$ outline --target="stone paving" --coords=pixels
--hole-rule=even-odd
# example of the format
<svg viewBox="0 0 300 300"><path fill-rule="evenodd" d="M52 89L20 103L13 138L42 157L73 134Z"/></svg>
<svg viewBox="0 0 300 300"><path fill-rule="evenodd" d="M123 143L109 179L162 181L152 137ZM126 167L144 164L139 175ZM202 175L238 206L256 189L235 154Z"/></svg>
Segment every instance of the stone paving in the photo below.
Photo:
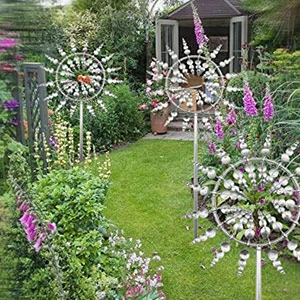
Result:
<svg viewBox="0 0 300 300"><path fill-rule="evenodd" d="M148 139L159 139L174 140L178 140L193 141L194 137L194 135L193 131L185 131L187 132L179 131L170 131L170 129L167 133L163 134L157 134L155 135L151 133L149 133L143 138Z"/></svg>

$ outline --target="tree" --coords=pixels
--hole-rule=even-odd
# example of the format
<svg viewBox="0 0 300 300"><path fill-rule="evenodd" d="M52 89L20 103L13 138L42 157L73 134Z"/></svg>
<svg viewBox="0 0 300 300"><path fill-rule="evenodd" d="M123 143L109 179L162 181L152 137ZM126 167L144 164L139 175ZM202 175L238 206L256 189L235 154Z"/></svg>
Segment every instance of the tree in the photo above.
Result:
<svg viewBox="0 0 300 300"><path fill-rule="evenodd" d="M178 6L183 4L187 1L185 0L164 0L164 2L163 2L165 6L171 7L172 6Z"/></svg>
<svg viewBox="0 0 300 300"><path fill-rule="evenodd" d="M43 50L43 43L45 32L45 25L48 21L48 10L42 7L39 0L0 0L0 25L8 30L13 31L17 33L21 41L23 47L22 52L38 53Z"/></svg>
<svg viewBox="0 0 300 300"><path fill-rule="evenodd" d="M270 43L273 48L280 46L284 46L294 50L300 47L300 4L299 0L243 0L243 8L251 13L254 20L254 39L253 37L254 44Z"/></svg>
<svg viewBox="0 0 300 300"><path fill-rule="evenodd" d="M139 83L144 80L145 66L145 44L144 40L145 34L139 7L136 5L136 1L132 0L118 1L120 0L75 0L72 6L73 12L71 10L69 18L64 18L69 21L65 24L65 31L68 35L72 34L76 34L76 40L87 37L90 45L98 46L102 41L104 44L103 51L110 53L114 53L115 65L122 67L123 74L121 75L122 79L129 79L131 83Z"/></svg>
<svg viewBox="0 0 300 300"><path fill-rule="evenodd" d="M108 6L112 7L114 9L122 9L127 6L133 1L131 0L121 0L123 1L117 0L74 0L72 4L74 10L84 12L82 11L89 10L94 13L98 13L104 9Z"/></svg>

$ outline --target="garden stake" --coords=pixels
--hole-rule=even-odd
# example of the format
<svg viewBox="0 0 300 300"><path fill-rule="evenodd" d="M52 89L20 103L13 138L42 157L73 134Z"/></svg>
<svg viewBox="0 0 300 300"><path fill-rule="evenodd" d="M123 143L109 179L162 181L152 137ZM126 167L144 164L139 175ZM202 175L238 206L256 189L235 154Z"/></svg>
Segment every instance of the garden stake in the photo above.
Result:
<svg viewBox="0 0 300 300"><path fill-rule="evenodd" d="M256 248L256 300L261 300L261 267L261 247L258 245Z"/></svg>
<svg viewBox="0 0 300 300"><path fill-rule="evenodd" d="M271 153L271 133L267 133L262 148L254 150L250 132L248 137L250 148L247 144L246 138L243 134L237 135L240 154L240 158L237 162L223 147L209 147L212 155L219 159L219 165L202 165L198 163L198 114L202 113L202 124L205 131L209 132L205 137L209 145L210 140L222 141L224 137L224 130L223 125L235 124L236 118L234 111L236 106L223 99L223 94L227 80L232 78L231 74L222 75L219 67L224 67L232 61L233 57L216 64L213 60L219 52L222 44L210 53L208 46L208 39L205 35L196 7L192 5L194 16L195 32L198 46L197 55L192 55L187 43L183 39L183 48L185 56L179 59L177 54L168 47L168 53L173 62L168 72L165 87L169 99L177 109L185 111L189 114L194 113L194 172L193 185L187 185L193 188L194 206L193 212L184 216L184 219L194 219L194 239L191 244L199 243L215 237L219 228L226 236L226 240L222 242L219 248L215 248L214 257L210 265L212 267L231 250L230 240L246 246L239 255L237 276L241 276L250 256L249 247L256 248L256 300L261 300L262 283L261 278L261 251L262 247L269 248L268 257L275 269L281 274L286 274L278 259L279 255L277 250L271 248L283 240L295 258L300 262L300 247L297 241L289 239L289 235L299 223L300 215L300 187L297 179L300 175L300 167L293 161L300 156L293 157L299 150L299 141L292 144L281 156L280 162L268 158ZM257 116L259 112L254 98L247 82L244 87L244 109L247 116ZM198 218L207 219L212 214L217 226L212 225L198 237L197 231L198 227ZM273 107L269 92L266 97L263 112L265 122L269 121L273 116ZM212 200L210 204L198 208L198 194ZM232 112L225 120L220 109L221 103L225 110ZM177 112L172 112L168 120L169 123L177 116ZM198 170L202 173L201 188L198 181ZM227 91L235 91L229 85ZM205 112L211 115L206 117ZM235 132L233 127L231 135ZM195 97L196 107L193 102ZM191 94L196 91L196 95Z"/></svg>
<svg viewBox="0 0 300 300"><path fill-rule="evenodd" d="M80 161L83 161L83 102L84 101L80 100L80 151L79 155Z"/></svg>
<svg viewBox="0 0 300 300"><path fill-rule="evenodd" d="M110 55L102 58L98 58L101 49L103 45L101 45L91 54L88 53L88 44L86 41L81 52L78 52L75 43L71 41L71 53L67 54L64 50L59 47L57 47L59 54L62 59L60 61L47 55L46 56L49 61L57 67L55 68L43 68L50 73L55 73L55 80L47 83L46 86L55 87L57 90L44 99L47 100L51 100L60 96L62 97L56 110L57 111L67 104L71 106L69 107L71 117L74 113L79 101L80 134L79 157L82 162L84 158L83 143L83 102L85 102L87 108L91 115L96 115L92 106L94 99L102 109L106 111L106 109L101 97L103 92L106 96L115 97L109 90L105 89L106 83L110 84L114 84L122 82L121 80L111 78L111 75L116 73L120 68L105 67L105 65L114 55Z"/></svg>
<svg viewBox="0 0 300 300"><path fill-rule="evenodd" d="M196 214L199 209L199 181L198 173L199 169L198 158L198 147L199 129L198 118L212 111L217 112L221 101L224 88L223 79L224 77L219 66L213 61L209 55L205 55L205 45L200 45L196 55L190 55L190 49L183 39L183 45L185 56L179 59L177 55L168 47L168 52L173 61L173 65L168 70L165 85L165 90L168 97L176 109L186 112L190 116L193 112L194 118L194 150L193 191L193 199L194 213ZM194 229L194 239L198 236L198 221L196 216L193 221ZM177 115L177 111L172 111L166 124L169 124ZM230 63L230 59L220 63L223 67ZM211 53L217 55L221 48L220 46ZM188 123L190 117L184 122ZM205 85L203 77L206 79Z"/></svg>
<svg viewBox="0 0 300 300"><path fill-rule="evenodd" d="M198 209L199 186L198 177L198 114L196 111L194 114L194 169L193 186L193 190L194 208L195 213ZM194 217L194 239L197 237L198 233L198 219Z"/></svg>

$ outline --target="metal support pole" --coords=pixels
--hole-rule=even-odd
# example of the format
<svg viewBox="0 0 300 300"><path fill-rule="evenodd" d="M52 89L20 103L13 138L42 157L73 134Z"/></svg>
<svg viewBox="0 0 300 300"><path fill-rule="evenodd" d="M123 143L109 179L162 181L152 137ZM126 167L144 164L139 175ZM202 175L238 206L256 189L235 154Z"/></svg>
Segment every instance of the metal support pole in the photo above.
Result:
<svg viewBox="0 0 300 300"><path fill-rule="evenodd" d="M262 285L261 280L261 247L259 246L257 246L256 251L256 300L261 300L262 298L261 293L262 295L261 288Z"/></svg>
<svg viewBox="0 0 300 300"><path fill-rule="evenodd" d="M80 152L80 161L83 161L83 102L84 101L80 100L80 150L79 148Z"/></svg>
<svg viewBox="0 0 300 300"><path fill-rule="evenodd" d="M197 211L198 209L199 186L198 177L198 115L196 111L194 114L194 166L193 185L193 191L194 207L194 211ZM198 220L194 218L194 239L197 238L198 234Z"/></svg>

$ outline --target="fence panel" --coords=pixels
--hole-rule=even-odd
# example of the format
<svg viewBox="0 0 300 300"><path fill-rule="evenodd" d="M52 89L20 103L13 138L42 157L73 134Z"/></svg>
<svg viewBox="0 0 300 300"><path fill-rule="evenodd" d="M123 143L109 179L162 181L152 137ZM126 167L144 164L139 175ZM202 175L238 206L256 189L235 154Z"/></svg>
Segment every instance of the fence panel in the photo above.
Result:
<svg viewBox="0 0 300 300"><path fill-rule="evenodd" d="M31 154L34 153L34 142L38 138L39 146L44 163L44 167L46 167L46 158L45 153L43 150L42 141L45 137L47 142L49 140L48 117L48 108L46 98L46 85L45 87L46 80L44 68L43 64L39 63L25 63L24 66L25 97L26 101L26 109L28 132L28 145L30 149ZM33 164L31 164L32 170L34 169Z"/></svg>

